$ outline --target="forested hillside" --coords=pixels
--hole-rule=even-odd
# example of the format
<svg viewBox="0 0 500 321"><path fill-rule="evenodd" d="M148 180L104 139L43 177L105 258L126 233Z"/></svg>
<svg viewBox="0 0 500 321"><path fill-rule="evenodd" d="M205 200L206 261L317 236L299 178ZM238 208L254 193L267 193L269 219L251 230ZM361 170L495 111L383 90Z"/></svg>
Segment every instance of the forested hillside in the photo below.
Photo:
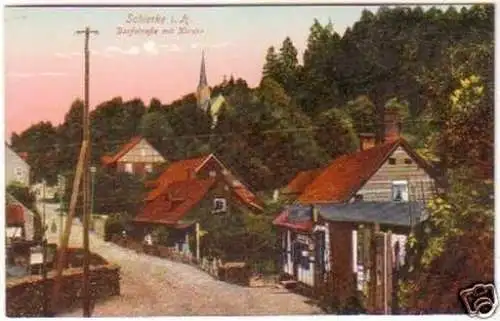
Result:
<svg viewBox="0 0 500 321"><path fill-rule="evenodd" d="M356 148L358 132L380 132L384 108L388 106L400 108L405 113L403 131L408 140L427 157L442 161L442 169L466 163L487 164L492 159L493 123L493 6L477 5L458 11L452 7L447 10L397 7L393 8L382 7L376 14L365 10L360 19L341 36L334 31L334 22L325 25L313 20L302 64L298 63L297 49L289 38L283 40L281 48L270 47L265 55L262 80L258 88L249 88L244 79L231 79L212 88L214 96L222 92L231 107L224 110L216 127L211 130L209 117L197 107L194 94L187 95L167 105L156 99L145 103L139 99L124 102L119 96L102 103L91 112L92 160L97 164L101 156L115 151L135 134L145 135L170 161L213 151L255 189L262 190L283 186L297 171L325 165L333 158ZM76 100L71 106L62 124L56 126L48 122L39 122L21 133L13 133L11 140L14 150L28 152L35 180L45 179L55 183L57 173L74 171L81 141L82 101ZM454 111L450 96L466 77L477 75L484 89L482 101L467 119L478 123L449 122ZM457 143L453 133L468 133L467 139Z"/></svg>

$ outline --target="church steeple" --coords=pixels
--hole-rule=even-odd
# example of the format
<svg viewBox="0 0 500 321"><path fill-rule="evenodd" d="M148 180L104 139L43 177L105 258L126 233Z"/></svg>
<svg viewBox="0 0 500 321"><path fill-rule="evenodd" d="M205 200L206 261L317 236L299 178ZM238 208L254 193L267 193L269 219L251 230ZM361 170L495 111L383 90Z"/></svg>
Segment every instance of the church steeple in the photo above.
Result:
<svg viewBox="0 0 500 321"><path fill-rule="evenodd" d="M211 95L207 80L205 62L205 53L206 52L202 51L202 56L199 82L197 90L197 96L198 106L205 111L207 111L209 107L210 103L210 97Z"/></svg>
<svg viewBox="0 0 500 321"><path fill-rule="evenodd" d="M207 77L206 77L205 58L205 54L203 50L202 53L202 57L200 73L199 83L198 87L200 88L203 87L208 86Z"/></svg>

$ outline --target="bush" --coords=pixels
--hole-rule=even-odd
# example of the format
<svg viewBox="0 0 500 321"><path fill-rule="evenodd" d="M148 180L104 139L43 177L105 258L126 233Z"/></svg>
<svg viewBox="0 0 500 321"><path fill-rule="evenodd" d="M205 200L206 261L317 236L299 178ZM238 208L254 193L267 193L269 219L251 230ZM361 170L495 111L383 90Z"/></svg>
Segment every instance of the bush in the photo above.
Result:
<svg viewBox="0 0 500 321"><path fill-rule="evenodd" d="M160 227L155 228L152 233L152 237L156 244L164 245L168 245L169 237L169 232L167 227L163 226L158 226Z"/></svg>

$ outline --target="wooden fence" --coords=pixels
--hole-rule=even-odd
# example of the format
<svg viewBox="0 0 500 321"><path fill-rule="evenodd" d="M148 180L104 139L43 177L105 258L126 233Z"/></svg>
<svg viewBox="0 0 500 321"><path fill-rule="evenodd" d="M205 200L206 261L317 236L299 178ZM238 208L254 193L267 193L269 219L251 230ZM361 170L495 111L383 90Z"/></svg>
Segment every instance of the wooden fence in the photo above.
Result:
<svg viewBox="0 0 500 321"><path fill-rule="evenodd" d="M111 241L120 246L134 250L139 253L143 253L154 256L168 259L173 261L191 265L207 273L216 279L245 286L249 286L251 273L247 265L243 262L224 262L219 258L215 258L203 257L198 261L195 256L190 253L184 253L177 251L175 247L169 247L158 245L147 245L129 238L121 236L114 236Z"/></svg>

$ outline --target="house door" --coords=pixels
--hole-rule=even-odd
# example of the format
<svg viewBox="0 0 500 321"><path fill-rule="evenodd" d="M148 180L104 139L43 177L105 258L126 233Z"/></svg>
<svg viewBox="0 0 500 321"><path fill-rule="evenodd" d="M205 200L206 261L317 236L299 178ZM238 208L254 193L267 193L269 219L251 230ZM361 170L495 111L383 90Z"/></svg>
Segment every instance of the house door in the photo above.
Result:
<svg viewBox="0 0 500 321"><path fill-rule="evenodd" d="M318 232L316 242L316 268L318 272L319 280L317 280L321 282L325 280L326 275L326 259L325 255L326 251L326 236L325 232Z"/></svg>

